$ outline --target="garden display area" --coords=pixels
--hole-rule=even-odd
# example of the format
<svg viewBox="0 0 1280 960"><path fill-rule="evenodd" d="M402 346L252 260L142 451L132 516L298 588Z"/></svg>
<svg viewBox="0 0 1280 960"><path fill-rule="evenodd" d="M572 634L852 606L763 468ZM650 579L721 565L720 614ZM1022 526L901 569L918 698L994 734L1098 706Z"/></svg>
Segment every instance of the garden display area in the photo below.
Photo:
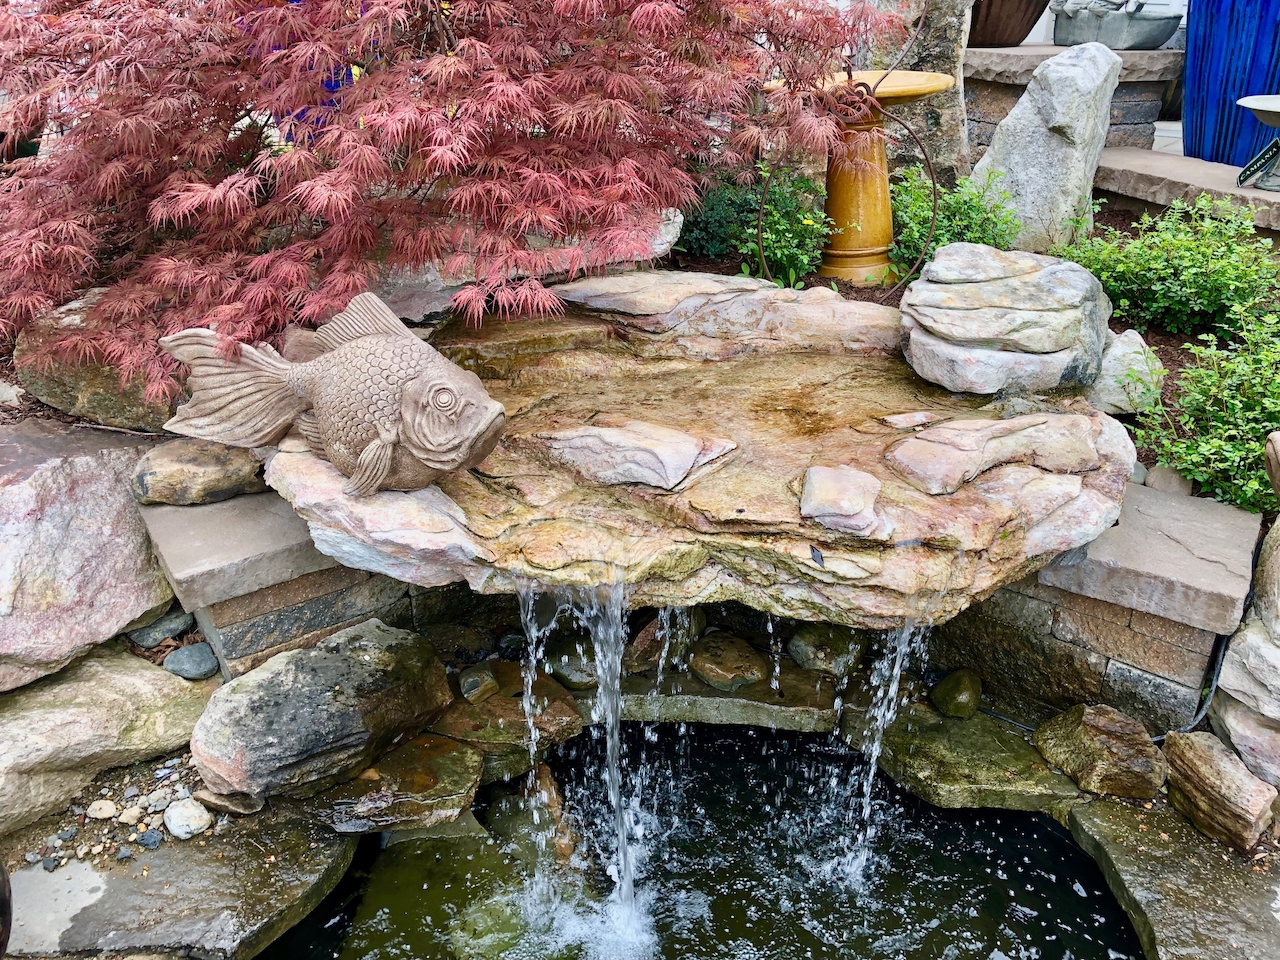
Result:
<svg viewBox="0 0 1280 960"><path fill-rule="evenodd" d="M1137 217L1093 199L1122 61L1103 44L1083 43L1042 62L973 165L960 90L967 4L934 1L907 17L881 4L455 1L38 3L0 11L0 747L0 944L11 956L451 958L1272 958L1280 955L1280 422L1280 265L1249 209L1204 196Z"/></svg>

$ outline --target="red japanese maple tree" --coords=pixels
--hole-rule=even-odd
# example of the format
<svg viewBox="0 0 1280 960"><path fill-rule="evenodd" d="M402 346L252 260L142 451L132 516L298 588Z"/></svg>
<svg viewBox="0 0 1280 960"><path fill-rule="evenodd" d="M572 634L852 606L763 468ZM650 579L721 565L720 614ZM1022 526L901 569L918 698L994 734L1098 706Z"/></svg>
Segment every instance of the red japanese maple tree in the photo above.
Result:
<svg viewBox="0 0 1280 960"><path fill-rule="evenodd" d="M269 339L293 321L321 321L385 269L433 264L476 279L454 301L470 315L552 312L560 306L538 278L589 271L609 261L644 258L662 209L695 199L694 169L809 151L822 154L838 142L839 126L820 84L850 53L900 28L900 20L865 2L838 9L826 0L32 0L0 9L0 134L10 156L0 181L0 332L10 333L92 285L108 285L86 328L67 331L57 347L65 356L110 362L127 378L141 373L153 398L175 390L173 362L155 346L159 337L187 326L211 325L240 341ZM38 156L14 157L18 141L43 135Z"/></svg>

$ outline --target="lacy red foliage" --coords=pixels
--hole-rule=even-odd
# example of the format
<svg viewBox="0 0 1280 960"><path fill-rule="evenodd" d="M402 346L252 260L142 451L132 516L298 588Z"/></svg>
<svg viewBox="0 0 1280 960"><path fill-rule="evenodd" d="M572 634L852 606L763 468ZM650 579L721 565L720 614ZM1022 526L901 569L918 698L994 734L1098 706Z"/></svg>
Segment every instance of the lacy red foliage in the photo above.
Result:
<svg viewBox="0 0 1280 960"><path fill-rule="evenodd" d="M693 169L808 151L824 153L838 140L838 125L820 80L843 64L843 54L902 29L900 21L863 2L839 12L825 0L451 0L36 0L0 10L0 131L11 158L0 181L0 330L10 333L92 285L109 286L84 329L67 331L59 347L65 357L103 360L146 379L153 397L174 390L174 363L155 346L157 338L188 326L211 325L241 342L273 338L290 322L324 320L385 269L434 263L477 280L456 299L469 315L555 312L560 305L537 278L589 271L608 261L643 259L663 208L686 205L696 196ZM39 156L12 159L20 140L44 133Z"/></svg>

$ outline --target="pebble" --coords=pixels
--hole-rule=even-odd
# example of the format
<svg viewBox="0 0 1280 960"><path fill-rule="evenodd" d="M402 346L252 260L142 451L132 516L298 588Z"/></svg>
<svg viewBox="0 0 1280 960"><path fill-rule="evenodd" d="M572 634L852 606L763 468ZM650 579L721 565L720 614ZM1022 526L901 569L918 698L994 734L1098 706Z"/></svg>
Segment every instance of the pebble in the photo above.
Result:
<svg viewBox="0 0 1280 960"><path fill-rule="evenodd" d="M42 863L43 869L47 872L53 872L60 865L57 859L50 857L44 859Z"/></svg>
<svg viewBox="0 0 1280 960"><path fill-rule="evenodd" d="M104 843L97 843L92 846L90 850L90 854L96 856L102 853L104 848Z"/></svg>
<svg viewBox="0 0 1280 960"><path fill-rule="evenodd" d="M27 863L32 864L40 862L41 858L37 852L28 852L23 856Z"/></svg>
<svg viewBox="0 0 1280 960"><path fill-rule="evenodd" d="M144 649L153 649L165 640L180 635L194 628L194 616L178 608L148 626L129 632L128 639Z"/></svg>
<svg viewBox="0 0 1280 960"><path fill-rule="evenodd" d="M110 793L110 789L105 787L99 790L100 796L107 797Z"/></svg>
<svg viewBox="0 0 1280 960"><path fill-rule="evenodd" d="M154 778L157 780L162 780L170 776L173 772L172 770L161 768L154 771Z"/></svg>
<svg viewBox="0 0 1280 960"><path fill-rule="evenodd" d="M140 846L148 850L155 850L160 846L162 839L162 835L158 830L150 829L138 835L137 840Z"/></svg>
<svg viewBox="0 0 1280 960"><path fill-rule="evenodd" d="M136 786L130 786L123 792L123 799L127 800L138 796L140 792Z"/></svg>
<svg viewBox="0 0 1280 960"><path fill-rule="evenodd" d="M78 828L74 826L61 831L56 835L59 840L65 841L73 839L78 835Z"/></svg>
<svg viewBox="0 0 1280 960"><path fill-rule="evenodd" d="M166 810L164 816L164 825L172 835L181 840L187 840L209 828L213 823L212 815L196 800L188 798L173 802Z"/></svg>
<svg viewBox="0 0 1280 960"><path fill-rule="evenodd" d="M85 814L85 809L83 806L73 805L71 809L72 816L79 817Z"/></svg>
<svg viewBox="0 0 1280 960"><path fill-rule="evenodd" d="M101 820L107 820L117 818L119 811L117 805L113 802L109 800L97 800L90 804L86 812L86 816L90 819Z"/></svg>
<svg viewBox="0 0 1280 960"><path fill-rule="evenodd" d="M76 855L77 859L84 859L90 852L91 847L87 844L81 844L76 850Z"/></svg>
<svg viewBox="0 0 1280 960"><path fill-rule="evenodd" d="M144 814L144 810L139 806L134 805L127 808L119 815L119 822L130 825L136 824Z"/></svg>
<svg viewBox="0 0 1280 960"><path fill-rule="evenodd" d="M130 859L133 857L133 851L127 846L122 846L116 854L116 860L119 861Z"/></svg>
<svg viewBox="0 0 1280 960"><path fill-rule="evenodd" d="M205 680L215 675L219 669L219 663L210 645L206 641L177 649L168 655L163 662L164 670L191 681Z"/></svg>
<svg viewBox="0 0 1280 960"><path fill-rule="evenodd" d="M181 800L189 798L191 795L191 791L185 785L181 785L174 789L173 800Z"/></svg>

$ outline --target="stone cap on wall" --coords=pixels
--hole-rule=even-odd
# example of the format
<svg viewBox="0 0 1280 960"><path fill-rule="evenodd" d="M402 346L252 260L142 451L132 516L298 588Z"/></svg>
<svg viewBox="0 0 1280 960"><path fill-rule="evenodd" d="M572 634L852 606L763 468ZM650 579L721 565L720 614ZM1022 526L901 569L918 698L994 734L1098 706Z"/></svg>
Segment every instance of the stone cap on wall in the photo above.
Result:
<svg viewBox="0 0 1280 960"><path fill-rule="evenodd" d="M969 48L965 51L964 76L969 79L1025 86L1040 63L1069 49L1049 44L1025 44L1017 47L997 48ZM1176 50L1125 50L1114 52L1123 59L1119 83L1166 81L1181 77L1185 56L1184 52Z"/></svg>

